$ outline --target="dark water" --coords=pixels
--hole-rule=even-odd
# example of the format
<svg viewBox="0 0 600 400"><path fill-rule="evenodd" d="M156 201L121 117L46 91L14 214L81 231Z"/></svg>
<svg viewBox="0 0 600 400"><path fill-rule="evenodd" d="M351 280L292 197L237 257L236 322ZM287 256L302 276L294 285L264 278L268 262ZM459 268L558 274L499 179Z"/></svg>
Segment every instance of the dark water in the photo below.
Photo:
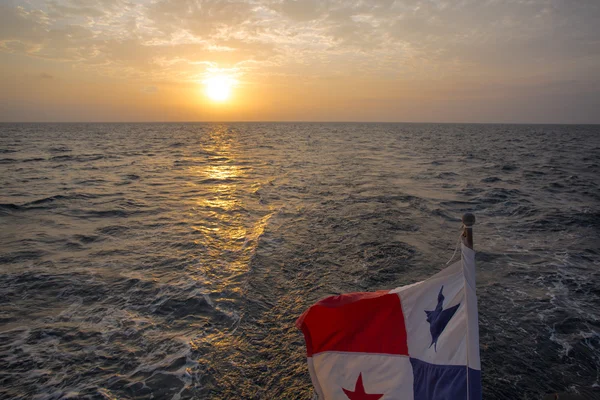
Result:
<svg viewBox="0 0 600 400"><path fill-rule="evenodd" d="M600 126L546 126L399 124L78 124L0 125L0 398L181 399L309 399L312 393L305 361L303 339L293 324L299 313L319 298L339 292L387 289L424 279L439 269L454 252L462 212L476 213L475 245L478 252L478 283L484 399L537 399L553 391L581 392L592 399L600 396Z"/></svg>

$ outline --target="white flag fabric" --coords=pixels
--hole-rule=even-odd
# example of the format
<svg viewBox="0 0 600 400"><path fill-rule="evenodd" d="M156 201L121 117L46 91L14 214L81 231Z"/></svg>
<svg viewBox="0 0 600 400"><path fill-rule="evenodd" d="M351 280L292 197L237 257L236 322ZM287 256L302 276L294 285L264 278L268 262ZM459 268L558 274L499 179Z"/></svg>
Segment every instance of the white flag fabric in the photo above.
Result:
<svg viewBox="0 0 600 400"><path fill-rule="evenodd" d="M309 370L316 394L323 400L481 400L481 369L480 365L477 302L475 290L475 252L462 243L461 260L447 267L427 280L388 291L353 293L325 298L309 308L296 322L304 334L307 350Z"/></svg>

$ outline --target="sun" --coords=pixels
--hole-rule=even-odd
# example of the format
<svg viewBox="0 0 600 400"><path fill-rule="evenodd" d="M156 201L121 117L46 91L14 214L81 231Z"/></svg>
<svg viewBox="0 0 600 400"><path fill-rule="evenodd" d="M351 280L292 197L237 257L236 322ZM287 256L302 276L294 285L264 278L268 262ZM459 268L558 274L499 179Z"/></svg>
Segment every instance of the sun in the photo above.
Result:
<svg viewBox="0 0 600 400"><path fill-rule="evenodd" d="M224 75L215 75L204 80L205 90L206 95L212 100L216 102L223 102L229 99L231 95L232 88L235 82L232 78Z"/></svg>

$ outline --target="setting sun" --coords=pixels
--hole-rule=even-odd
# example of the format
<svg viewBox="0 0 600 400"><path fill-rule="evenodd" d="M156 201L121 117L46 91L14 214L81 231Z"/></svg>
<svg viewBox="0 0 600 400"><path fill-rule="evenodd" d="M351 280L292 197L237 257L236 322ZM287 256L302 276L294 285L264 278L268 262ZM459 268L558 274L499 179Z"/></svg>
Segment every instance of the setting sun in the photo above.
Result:
<svg viewBox="0 0 600 400"><path fill-rule="evenodd" d="M205 86L205 92L208 97L212 100L218 102L222 102L228 100L231 94L231 89L235 82L232 78L222 75L218 75L206 79L204 82Z"/></svg>

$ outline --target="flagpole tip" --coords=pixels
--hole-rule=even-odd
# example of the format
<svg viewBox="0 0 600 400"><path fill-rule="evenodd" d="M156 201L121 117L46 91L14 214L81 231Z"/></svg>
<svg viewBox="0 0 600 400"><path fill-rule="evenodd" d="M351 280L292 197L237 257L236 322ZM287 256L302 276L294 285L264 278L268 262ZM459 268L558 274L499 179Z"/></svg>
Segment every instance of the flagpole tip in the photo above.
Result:
<svg viewBox="0 0 600 400"><path fill-rule="evenodd" d="M476 220L475 215L471 213L464 213L462 217L462 222L465 226L466 227L471 227L475 224Z"/></svg>
<svg viewBox="0 0 600 400"><path fill-rule="evenodd" d="M465 241L465 245L473 250L473 226L476 220L474 214L470 213L465 213L462 217L462 221L464 228L463 234Z"/></svg>

